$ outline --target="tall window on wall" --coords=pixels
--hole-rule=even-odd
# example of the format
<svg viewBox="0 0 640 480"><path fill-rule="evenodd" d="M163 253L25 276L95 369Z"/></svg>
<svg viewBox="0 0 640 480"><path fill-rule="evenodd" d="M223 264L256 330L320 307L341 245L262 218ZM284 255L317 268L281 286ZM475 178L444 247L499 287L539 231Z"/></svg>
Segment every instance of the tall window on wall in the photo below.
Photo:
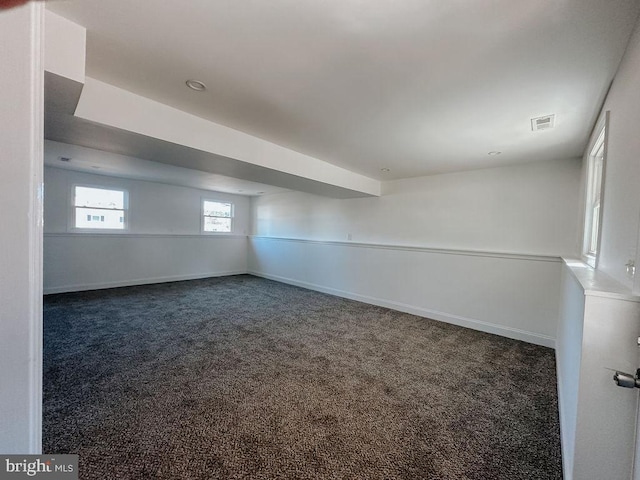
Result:
<svg viewBox="0 0 640 480"><path fill-rule="evenodd" d="M74 186L73 191L74 200L73 203L73 222L74 228L79 229L120 230L125 230L127 223L127 214L128 192L124 190L109 189L84 186Z"/></svg>
<svg viewBox="0 0 640 480"><path fill-rule="evenodd" d="M583 246L583 258L591 267L596 267L597 263L600 243L602 216L603 182L605 170L608 122L609 113L607 111L603 118L594 131L594 139L590 145L587 168L585 212Z"/></svg>
<svg viewBox="0 0 640 480"><path fill-rule="evenodd" d="M230 233L232 230L233 208L233 204L231 203L208 200L203 200L203 214L202 229L204 232L217 233Z"/></svg>

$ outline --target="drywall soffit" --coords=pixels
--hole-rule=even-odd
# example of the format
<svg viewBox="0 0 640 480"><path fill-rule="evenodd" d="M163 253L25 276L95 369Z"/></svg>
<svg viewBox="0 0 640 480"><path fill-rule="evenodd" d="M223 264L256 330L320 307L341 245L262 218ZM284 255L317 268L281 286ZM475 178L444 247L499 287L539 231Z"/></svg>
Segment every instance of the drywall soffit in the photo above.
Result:
<svg viewBox="0 0 640 480"><path fill-rule="evenodd" d="M380 195L380 182L364 177L367 186L363 189L350 188L321 181L313 178L297 175L194 148L91 121L74 115L84 87L83 83L49 72L45 72L45 139L76 145L161 163L240 179L334 198L354 198Z"/></svg>

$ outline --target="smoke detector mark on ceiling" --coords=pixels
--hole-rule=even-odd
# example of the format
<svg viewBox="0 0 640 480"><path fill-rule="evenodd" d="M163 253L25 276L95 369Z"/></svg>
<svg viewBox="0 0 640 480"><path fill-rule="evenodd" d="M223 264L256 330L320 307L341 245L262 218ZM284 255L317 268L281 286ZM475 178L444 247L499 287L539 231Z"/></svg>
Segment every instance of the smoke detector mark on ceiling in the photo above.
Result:
<svg viewBox="0 0 640 480"><path fill-rule="evenodd" d="M555 119L555 114L550 114L552 115L548 115L531 119L531 127L532 131L536 131L550 129L554 127Z"/></svg>

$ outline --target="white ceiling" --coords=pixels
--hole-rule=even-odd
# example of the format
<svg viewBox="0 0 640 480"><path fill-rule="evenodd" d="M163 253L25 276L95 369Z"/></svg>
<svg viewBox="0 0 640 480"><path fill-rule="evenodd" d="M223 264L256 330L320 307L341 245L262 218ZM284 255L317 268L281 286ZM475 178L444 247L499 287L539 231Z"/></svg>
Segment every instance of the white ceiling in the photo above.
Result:
<svg viewBox="0 0 640 480"><path fill-rule="evenodd" d="M640 8L637 0L215 0L73 0L46 3L49 9L87 28L87 75L207 119L374 178L395 179L459 170L580 156L625 47ZM555 129L532 133L530 118L555 113ZM198 94L184 86L189 78L204 81L209 90ZM488 151L501 151L502 155L488 156Z"/></svg>

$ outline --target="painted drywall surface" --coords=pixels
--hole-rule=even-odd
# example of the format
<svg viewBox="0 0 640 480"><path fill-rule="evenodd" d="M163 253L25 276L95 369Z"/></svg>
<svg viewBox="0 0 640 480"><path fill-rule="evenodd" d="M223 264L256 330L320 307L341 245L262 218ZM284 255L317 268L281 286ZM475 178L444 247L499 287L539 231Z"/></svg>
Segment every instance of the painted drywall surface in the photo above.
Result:
<svg viewBox="0 0 640 480"><path fill-rule="evenodd" d="M585 308L582 355L580 367L578 409L576 423L576 438L573 471L575 479L631 478L635 446L635 425L638 408L638 393L633 389L616 387L613 381L611 369L633 373L638 364L638 350L637 339L640 332L640 303L589 295L585 299Z"/></svg>
<svg viewBox="0 0 640 480"><path fill-rule="evenodd" d="M241 196L164 184L83 173L62 169L46 167L45 175L44 293L72 291L241 273L246 272L246 234L249 228L249 198ZM78 233L73 231L71 221L72 190L74 185L83 185L126 189L129 194L129 229L121 233ZM201 234L201 199L208 199L234 202L233 234Z"/></svg>
<svg viewBox="0 0 640 480"><path fill-rule="evenodd" d="M0 78L0 185L0 351L0 453L9 454L40 453L41 441L42 312L41 307L41 185L42 179L43 97L42 33L44 6L41 2L31 2L25 6L0 12Z"/></svg>
<svg viewBox="0 0 640 480"><path fill-rule="evenodd" d="M206 236L124 235L77 235L51 234L44 237L44 294L57 293L201 278L247 273L246 258L247 241L245 236Z"/></svg>
<svg viewBox="0 0 640 480"><path fill-rule="evenodd" d="M476 329L547 346L554 346L560 283L560 263L552 257L530 257L478 255L469 255L462 253L332 242L320 242L260 237L251 237L248 264L249 272L277 280Z"/></svg>
<svg viewBox="0 0 640 480"><path fill-rule="evenodd" d="M208 191L179 186L100 175L95 175L63 169L45 167L45 233L70 233L70 210L72 202L72 190L74 185L80 185L126 189L129 194L129 227L126 233L137 234L199 234L201 230L201 199L210 199L234 203L233 235L246 235L249 230L249 197L218 192Z"/></svg>
<svg viewBox="0 0 640 480"><path fill-rule="evenodd" d="M58 75L69 78L77 82L84 83L85 79L86 33L85 28L46 9L45 14L45 55L44 60L45 70Z"/></svg>
<svg viewBox="0 0 640 480"><path fill-rule="evenodd" d="M563 455L563 472L566 479L630 478L634 460L638 399L637 390L617 387L613 380L613 371L629 372L633 375L638 364L638 350L637 339L640 334L640 296L633 295L630 289L616 281L600 270L594 269L578 260L564 259L560 316L556 346L559 402Z"/></svg>
<svg viewBox="0 0 640 480"><path fill-rule="evenodd" d="M560 265L550 260L564 253L576 251L578 196L581 168L579 158L558 161L434 176L386 183L381 198L336 200L295 193L270 195L252 200L253 238L249 259L249 271L381 304L538 343L552 345L556 335L560 286ZM368 248L364 245L347 247L334 243L350 241L355 242L454 250L501 252L547 256L542 259L486 256L472 257L460 252L425 252L420 250ZM322 248L312 242L275 241L273 237L326 241ZM272 237L267 242L259 237Z"/></svg>
<svg viewBox="0 0 640 480"><path fill-rule="evenodd" d="M640 215L640 134L640 95L637 90L640 83L640 23L631 38L617 74L604 104L603 111L610 111L609 135L607 149L606 172L604 188L602 235L598 268L629 288L633 287L633 279L627 275L625 265L631 259L640 261L638 242ZM636 293L640 294L640 280L636 286Z"/></svg>
<svg viewBox="0 0 640 480"><path fill-rule="evenodd" d="M580 363L582 351L584 306L584 291L578 282L569 272L567 268L562 269L562 287L560 313L556 341L556 356L560 420L561 426L563 469L566 480L571 480L573 476L573 464L575 448L575 437L578 402L578 381L580 374Z"/></svg>
<svg viewBox="0 0 640 480"><path fill-rule="evenodd" d="M578 196L581 164L580 158L563 160L386 182L381 197L343 200L328 199L300 193L276 194L254 199L252 205L253 234L260 236L394 244L441 248L555 255L575 254L577 250Z"/></svg>
<svg viewBox="0 0 640 480"><path fill-rule="evenodd" d="M206 120L89 77L87 77L75 114L80 118L192 148L317 181L350 189L370 195L380 195L380 182L376 180L241 132Z"/></svg>

